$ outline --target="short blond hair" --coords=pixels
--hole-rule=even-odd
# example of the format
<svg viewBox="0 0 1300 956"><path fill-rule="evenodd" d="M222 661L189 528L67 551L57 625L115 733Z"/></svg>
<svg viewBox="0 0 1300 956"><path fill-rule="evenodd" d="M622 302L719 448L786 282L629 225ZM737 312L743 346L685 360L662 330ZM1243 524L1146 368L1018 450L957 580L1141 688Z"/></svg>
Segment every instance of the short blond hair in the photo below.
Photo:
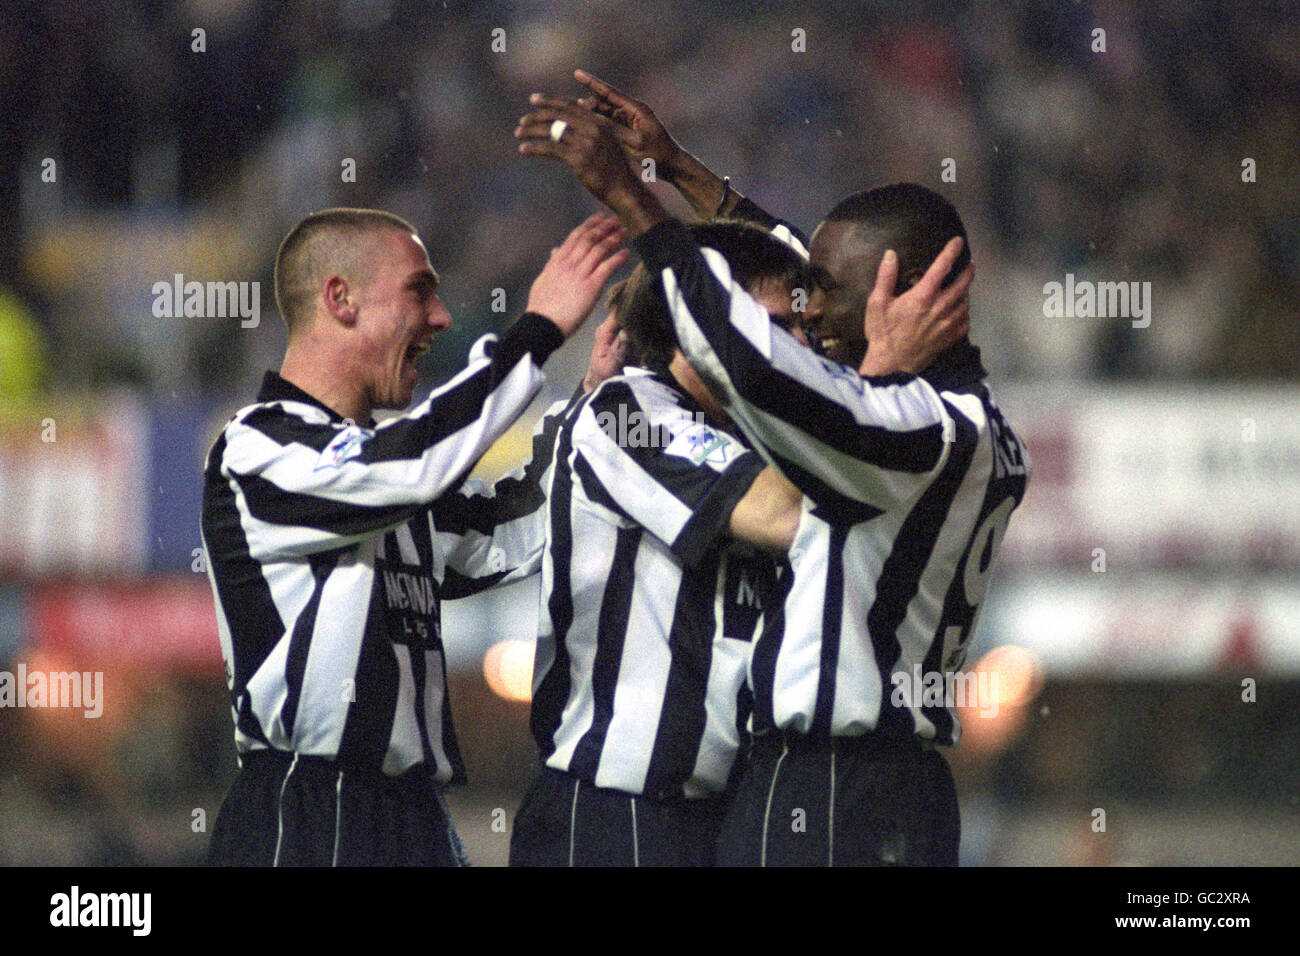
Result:
<svg viewBox="0 0 1300 956"><path fill-rule="evenodd" d="M277 306L291 334L312 311L315 297L326 273L336 271L348 273L354 281L363 282L368 278L370 265L362 247L362 240L376 233L390 230L416 234L414 227L401 217L381 210L353 208L332 208L312 213L297 223L279 244L274 271L274 289Z"/></svg>

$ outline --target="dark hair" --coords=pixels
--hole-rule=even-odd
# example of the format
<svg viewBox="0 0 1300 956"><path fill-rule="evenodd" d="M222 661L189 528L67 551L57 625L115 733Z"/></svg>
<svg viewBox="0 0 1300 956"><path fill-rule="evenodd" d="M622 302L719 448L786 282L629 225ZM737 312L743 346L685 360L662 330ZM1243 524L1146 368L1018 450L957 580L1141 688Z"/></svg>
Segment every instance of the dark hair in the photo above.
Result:
<svg viewBox="0 0 1300 956"><path fill-rule="evenodd" d="M715 250L726 260L734 281L749 292L757 285L769 282L779 282L789 289L811 287L806 261L799 253L761 227L744 221L720 219L688 227L691 236L702 247ZM667 307L660 278L649 274L639 263L620 292L620 321L642 365L661 368L668 365L679 345Z"/></svg>
<svg viewBox="0 0 1300 956"><path fill-rule="evenodd" d="M282 240L276 256L274 282L276 302L282 317L291 331L300 319L310 313L320 271L340 268L343 264L339 248L345 248L363 235L388 229L411 233L417 232L409 222L393 214L381 210L352 208L332 208L312 213L297 223Z"/></svg>
<svg viewBox="0 0 1300 956"><path fill-rule="evenodd" d="M941 195L917 183L903 182L855 193L840 201L824 219L828 222L845 222L857 224L879 234L882 254L885 248L893 248L899 257L899 293L906 290L905 278L909 273L924 272L954 236L967 237L966 229L955 208ZM945 286L954 280L969 264L971 258L968 241L944 281ZM874 275L866 278L874 282Z"/></svg>

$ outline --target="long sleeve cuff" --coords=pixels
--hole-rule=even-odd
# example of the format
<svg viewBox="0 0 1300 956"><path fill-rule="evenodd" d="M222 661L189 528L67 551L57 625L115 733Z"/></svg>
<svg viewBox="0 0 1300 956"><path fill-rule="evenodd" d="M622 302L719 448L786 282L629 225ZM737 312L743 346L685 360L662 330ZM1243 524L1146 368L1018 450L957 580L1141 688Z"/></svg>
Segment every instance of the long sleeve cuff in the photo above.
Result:
<svg viewBox="0 0 1300 956"><path fill-rule="evenodd" d="M543 315L532 312L525 312L502 337L503 345L508 339L514 347L531 353L536 364L540 367L552 353L564 344L565 337L555 322Z"/></svg>

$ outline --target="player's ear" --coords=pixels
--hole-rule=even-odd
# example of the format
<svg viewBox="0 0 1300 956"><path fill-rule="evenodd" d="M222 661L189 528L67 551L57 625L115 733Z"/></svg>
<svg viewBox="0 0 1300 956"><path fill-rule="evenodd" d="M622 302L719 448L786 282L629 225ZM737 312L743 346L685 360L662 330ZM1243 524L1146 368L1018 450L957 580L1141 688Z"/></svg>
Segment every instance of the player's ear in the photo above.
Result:
<svg viewBox="0 0 1300 956"><path fill-rule="evenodd" d="M327 311L339 322L349 326L355 323L358 311L355 292L346 279L339 274L331 274L325 278L322 288L322 296Z"/></svg>

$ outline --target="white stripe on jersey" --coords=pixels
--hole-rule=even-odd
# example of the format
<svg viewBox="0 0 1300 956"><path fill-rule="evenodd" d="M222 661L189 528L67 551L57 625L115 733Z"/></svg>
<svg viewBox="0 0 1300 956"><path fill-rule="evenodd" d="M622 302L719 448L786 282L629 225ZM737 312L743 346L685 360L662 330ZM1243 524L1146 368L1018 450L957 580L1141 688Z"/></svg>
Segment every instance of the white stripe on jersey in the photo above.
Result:
<svg viewBox="0 0 1300 956"><path fill-rule="evenodd" d="M788 632L796 629L809 635L810 640L785 642L775 664L775 685L782 688L773 703L777 726L805 732L811 727L812 711L794 703L816 699L820 667L821 637L827 596L826 583L827 556L831 531L828 524L811 513L812 501L804 498L799 526L789 554L793 583L784 605ZM751 686L758 686L754 681L751 670Z"/></svg>
<svg viewBox="0 0 1300 956"><path fill-rule="evenodd" d="M422 761L424 757L420 739L420 731L415 712L415 687L411 654L412 648L406 645L394 644L393 649L399 672L397 700L394 710L394 719L382 768L385 773L392 775Z"/></svg>
<svg viewBox="0 0 1300 956"><path fill-rule="evenodd" d="M325 582L317 615L318 619L345 625L346 639L331 641L313 641L309 648L298 708L299 715L320 715L315 719L298 719L295 723L294 739L288 742L288 748L302 753L329 756L337 753L343 732L346 713L339 705L354 689L345 683L347 677L356 673L367 609L358 607L356 597L358 593L368 594L373 585L374 571L373 561L367 559L373 554L374 542L366 542L341 559Z"/></svg>
<svg viewBox="0 0 1300 956"><path fill-rule="evenodd" d="M628 626L625 633L614 699L614 711L599 762L595 784L640 793L644 787L664 702L672 658L666 634L658 628ZM634 586L628 616L630 622L652 621L670 624L674 618L678 591L669 584L681 577L681 565L663 547L643 546L638 549L634 562Z"/></svg>
<svg viewBox="0 0 1300 956"><path fill-rule="evenodd" d="M594 641L566 642L569 675L573 686L563 710L560 725L553 737L555 750L547 764L562 769L567 767L579 742L592 726L595 703L591 685L597 647ZM571 581L607 581L611 575L618 527L610 510L574 494L571 515L574 542L581 541L583 547L574 547L569 560ZM547 616L547 597L551 589L544 579L539 617L545 620L539 639L539 648L544 645L550 649L546 656L539 654L536 665L536 678L539 682L551 665L544 657L553 660L556 640L553 627ZM574 601L570 633L593 634L597 632L601 606L598 601ZM544 560L549 563L554 560L553 550L548 546Z"/></svg>
<svg viewBox="0 0 1300 956"><path fill-rule="evenodd" d="M716 780L716 768L727 765L741 743L738 721L736 689L746 680L753 640L747 635L727 635L724 629L726 592L723 583L732 557L727 553L719 570L719 585L715 593L714 607L715 625L712 661L708 681L707 698L718 703L706 711L706 725L692 779L707 781L714 792L725 787L725 780ZM687 796L697 796L703 794L688 786Z"/></svg>

